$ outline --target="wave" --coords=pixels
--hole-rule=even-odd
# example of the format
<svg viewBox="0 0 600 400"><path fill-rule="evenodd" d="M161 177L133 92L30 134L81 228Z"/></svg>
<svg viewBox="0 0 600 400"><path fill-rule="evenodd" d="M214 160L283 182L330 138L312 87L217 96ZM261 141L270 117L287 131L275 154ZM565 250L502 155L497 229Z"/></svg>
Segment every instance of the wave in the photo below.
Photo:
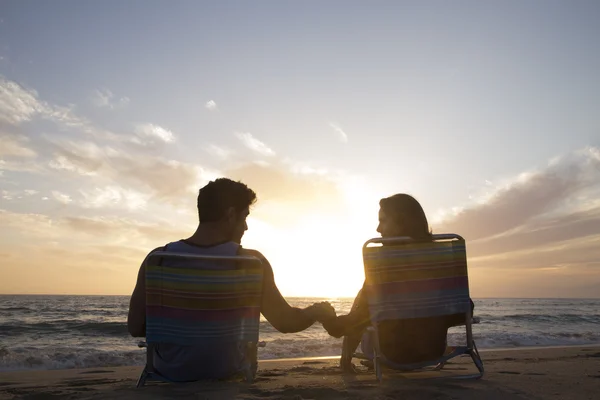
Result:
<svg viewBox="0 0 600 400"><path fill-rule="evenodd" d="M23 370L37 370L105 367L143 365L145 361L145 351L135 348L132 339L131 346L123 347L117 350L109 350L83 346L78 346L19 347L0 347L0 371ZM600 344L600 332L594 331L586 332L562 332L538 334L528 333L512 333L500 332L483 335L475 334L475 341L480 349L486 349L520 347L586 345ZM266 340L266 347L259 350L259 359L264 360L268 359L321 356L334 356L340 354L342 341L331 337L298 337L298 335L291 334ZM456 332L450 332L448 339L449 345L457 345L464 342L464 335Z"/></svg>
<svg viewBox="0 0 600 400"><path fill-rule="evenodd" d="M494 323L509 322L513 321L517 322L538 323L569 324L578 324L582 323L589 324L600 324L600 314L576 314L572 313L550 314L539 314L529 313L519 314L497 315L482 313L480 314L475 314L481 319L482 323Z"/></svg>
<svg viewBox="0 0 600 400"><path fill-rule="evenodd" d="M7 307L0 307L0 311L33 311L33 309L27 307L9 306Z"/></svg>
<svg viewBox="0 0 600 400"><path fill-rule="evenodd" d="M593 345L600 344L600 332L593 331L575 333L573 332L561 332L549 333L547 332L538 334L532 333L523 334L507 333L500 333L481 335L474 334L474 338L479 348L492 348L531 347L561 346L582 345ZM449 342L452 343L452 333L449 336ZM455 341L460 342L460 340Z"/></svg>
<svg viewBox="0 0 600 400"><path fill-rule="evenodd" d="M12 350L5 348L0 348L0 371L35 370L63 369L105 367L124 366L138 365L142 366L145 362L145 352L141 351L105 351L93 349L73 348L29 349L18 349Z"/></svg>
<svg viewBox="0 0 600 400"><path fill-rule="evenodd" d="M128 336L126 321L114 321L114 317L112 321L95 321L75 319L61 319L25 324L0 324L0 337L14 336L33 333L58 334L71 333L75 334L79 333L87 336L94 335L100 336L104 335L120 337ZM600 325L600 315L596 314L585 315L579 314L516 314L500 316L488 314L479 314L481 324L486 326L495 325L500 326L504 323L512 322L533 324L537 323L552 324L585 324ZM276 333L275 329L266 321L260 321L260 331L266 333Z"/></svg>
<svg viewBox="0 0 600 400"><path fill-rule="evenodd" d="M29 324L17 325L12 324L0 325L0 337L5 336L16 336L26 334L38 333L47 334L58 334L71 333L75 334L79 333L84 335L113 336L128 336L128 330L125 322L94 322L75 320L55 320L51 322L41 322Z"/></svg>

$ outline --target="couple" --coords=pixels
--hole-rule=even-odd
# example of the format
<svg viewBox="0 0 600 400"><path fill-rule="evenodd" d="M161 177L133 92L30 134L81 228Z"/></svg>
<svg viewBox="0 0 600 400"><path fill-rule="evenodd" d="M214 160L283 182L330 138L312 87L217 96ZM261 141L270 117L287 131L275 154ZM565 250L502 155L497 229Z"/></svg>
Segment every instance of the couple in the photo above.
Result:
<svg viewBox="0 0 600 400"><path fill-rule="evenodd" d="M316 322L321 322L330 335L338 338L344 336L341 368L347 371L354 370L350 357L360 342L364 331L370 323L369 312L365 297L359 292L349 314L337 317L334 308L327 302L316 303L303 309L290 306L280 293L275 283L272 267L259 251L241 248L241 239L248 227L246 221L250 208L256 201L256 193L244 184L220 177L199 190L197 205L200 221L195 233L191 237L170 243L151 252L165 250L183 253L229 256L239 255L254 256L261 260L264 270L264 280L261 313L274 328L283 333L299 332L308 328ZM436 358L442 355L446 348L446 334L449 327L460 322L426 318L394 322L380 327L381 350L390 359L400 363L412 363ZM424 210L413 197L405 194L398 194L380 201L379 224L377 231L384 237L409 236L417 240L432 240ZM199 359L204 350L165 344L156 347L153 357L154 369L172 380L196 380L206 378L223 378L222 374L236 369L236 365L224 365L216 369L201 371ZM146 257L139 270L136 285L131 298L127 322L129 333L135 337L144 337L146 310L145 275ZM240 360L222 361L237 364Z"/></svg>

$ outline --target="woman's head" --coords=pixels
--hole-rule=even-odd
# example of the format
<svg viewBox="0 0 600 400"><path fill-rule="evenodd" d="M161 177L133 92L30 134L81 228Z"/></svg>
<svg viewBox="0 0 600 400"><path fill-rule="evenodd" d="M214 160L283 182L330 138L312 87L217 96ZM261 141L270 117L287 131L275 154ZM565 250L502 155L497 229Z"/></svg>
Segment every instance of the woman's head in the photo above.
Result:
<svg viewBox="0 0 600 400"><path fill-rule="evenodd" d="M417 200L408 194L397 194L390 197L384 198L380 200L379 223L377 230L383 237L392 237L407 236L417 240L431 240L431 234L426 216L423 209Z"/></svg>

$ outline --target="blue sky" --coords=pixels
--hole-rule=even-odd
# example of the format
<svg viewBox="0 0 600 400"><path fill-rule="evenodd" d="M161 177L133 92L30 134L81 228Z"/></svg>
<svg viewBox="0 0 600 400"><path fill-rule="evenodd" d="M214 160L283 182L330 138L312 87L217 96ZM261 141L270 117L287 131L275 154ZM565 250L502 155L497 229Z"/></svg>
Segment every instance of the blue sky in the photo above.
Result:
<svg viewBox="0 0 600 400"><path fill-rule="evenodd" d="M0 251L12 261L0 270L14 285L0 286L0 291L128 293L144 251L189 234L195 224L194 193L213 176L225 175L243 179L256 188L260 199L245 244L261 249L273 262L277 280L286 295L353 295L361 282L360 243L375 234L378 198L400 192L412 193L423 203L435 231L455 230L470 239L473 291L480 296L511 295L593 295L592 283L600 283L598 236L586 225L600 217L599 193L600 99L600 6L597 1L415 2L233 2L159 1L54 2L6 1L0 7L0 171L3 240ZM61 264L59 275L72 279L56 286L48 265ZM325 274L316 286L297 278L301 275ZM506 254L523 264L510 279L504 271L516 267ZM306 249L298 261L288 260L299 248ZM544 244L534 241L542 232L550 232ZM346 254L340 263L328 251ZM500 276L508 289L494 286ZM584 258L574 258L569 249L576 249ZM88 267L77 260L90 259ZM519 243L531 243L525 251Z"/></svg>

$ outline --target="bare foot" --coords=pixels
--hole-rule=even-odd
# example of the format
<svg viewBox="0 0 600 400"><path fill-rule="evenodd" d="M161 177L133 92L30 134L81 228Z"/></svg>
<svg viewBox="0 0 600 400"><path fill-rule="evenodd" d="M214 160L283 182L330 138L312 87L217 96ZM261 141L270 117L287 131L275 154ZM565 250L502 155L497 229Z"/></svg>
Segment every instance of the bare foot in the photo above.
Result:
<svg viewBox="0 0 600 400"><path fill-rule="evenodd" d="M351 374L355 374L358 372L357 371L353 363L349 360L346 361L342 360L340 362L340 367L343 372L344 373Z"/></svg>

